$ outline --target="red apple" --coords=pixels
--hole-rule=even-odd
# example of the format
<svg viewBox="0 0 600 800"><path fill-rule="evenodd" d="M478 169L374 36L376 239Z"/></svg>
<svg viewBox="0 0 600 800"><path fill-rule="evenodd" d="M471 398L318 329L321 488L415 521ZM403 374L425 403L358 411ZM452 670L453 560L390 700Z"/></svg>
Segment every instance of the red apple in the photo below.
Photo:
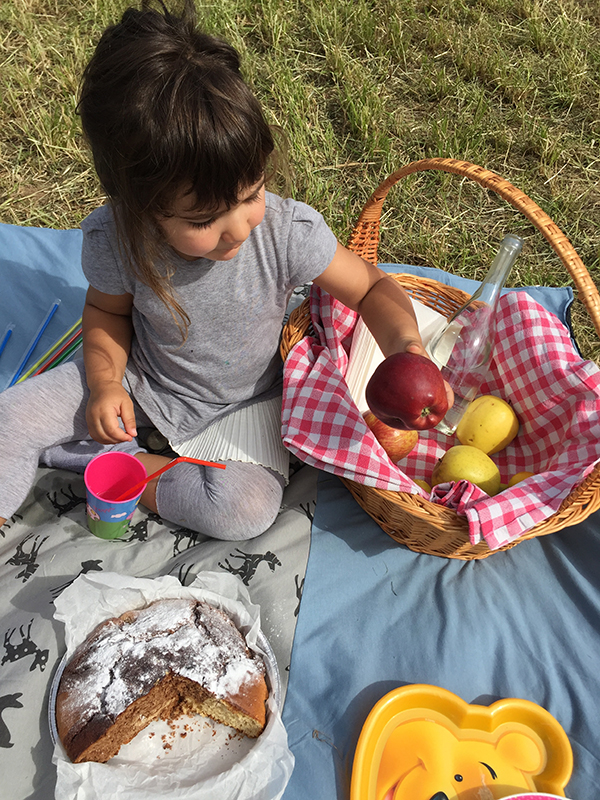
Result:
<svg viewBox="0 0 600 800"><path fill-rule="evenodd" d="M448 409L448 403L444 380L438 367L429 359L424 356L406 352L393 354L384 360L375 370L366 387L366 400L370 410L386 425L403 430L425 430L435 427L444 417Z"/></svg>
<svg viewBox="0 0 600 800"><path fill-rule="evenodd" d="M411 452L417 444L418 438L418 432L415 430L404 430L390 427L377 418L372 412L368 411L363 414L366 423L389 457L392 462L396 463Z"/></svg>

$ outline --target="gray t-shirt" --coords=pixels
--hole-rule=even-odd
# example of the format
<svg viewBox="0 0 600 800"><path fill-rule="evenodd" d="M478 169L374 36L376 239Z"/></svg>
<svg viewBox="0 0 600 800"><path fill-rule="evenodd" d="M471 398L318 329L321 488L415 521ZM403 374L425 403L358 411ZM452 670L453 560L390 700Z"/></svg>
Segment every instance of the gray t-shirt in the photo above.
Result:
<svg viewBox="0 0 600 800"><path fill-rule="evenodd" d="M173 253L171 263L175 268L172 282L177 298L191 319L187 340L182 344L180 331L167 308L151 289L134 276L121 259L112 212L108 205L94 210L81 224L83 232L82 267L88 282L101 292L115 295L129 293L134 297L132 315L134 335L125 376L132 394L157 428L175 445L193 437L220 416L252 400L270 397L280 383L281 365L278 348L284 314L292 289L318 277L332 261L338 242L319 213L302 203L267 193L265 219L253 231L232 260L220 262L203 258L190 262Z"/></svg>

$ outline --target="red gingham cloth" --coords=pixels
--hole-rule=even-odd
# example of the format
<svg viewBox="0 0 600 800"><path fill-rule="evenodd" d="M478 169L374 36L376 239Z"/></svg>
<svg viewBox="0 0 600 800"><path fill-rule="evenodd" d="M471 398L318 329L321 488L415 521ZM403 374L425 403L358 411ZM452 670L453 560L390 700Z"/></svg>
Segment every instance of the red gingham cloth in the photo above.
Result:
<svg viewBox="0 0 600 800"><path fill-rule="evenodd" d="M437 485L427 499L454 509L468 520L471 544L476 544L483 538L492 550L513 541L536 524L552 515L574 487L588 474L600 459L600 371L592 361L585 361L576 353L567 330L559 320L524 292L511 292L502 297L499 307L494 355L480 394L499 395L511 403L521 422L518 437L504 450L493 456L504 484L515 473L526 470L537 474L492 498L467 481ZM311 318L318 340L306 337L292 348L285 363L282 420L283 444L303 461L321 469L373 487L428 495L411 480L418 477L430 483L434 465L447 449L459 441L434 430L421 433L416 448L396 467L368 428L349 393L344 377L357 314L313 285L310 300Z"/></svg>

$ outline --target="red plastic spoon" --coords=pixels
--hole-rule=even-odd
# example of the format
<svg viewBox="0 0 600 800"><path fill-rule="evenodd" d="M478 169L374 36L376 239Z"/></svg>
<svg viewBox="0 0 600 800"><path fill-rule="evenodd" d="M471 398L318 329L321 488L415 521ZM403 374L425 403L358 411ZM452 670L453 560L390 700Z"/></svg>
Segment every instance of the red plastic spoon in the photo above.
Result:
<svg viewBox="0 0 600 800"><path fill-rule="evenodd" d="M208 461L187 457L179 456L171 461L163 467L128 489L112 502L120 502L137 493L140 488L178 463L185 462L194 463L222 469L226 469L226 465Z"/></svg>

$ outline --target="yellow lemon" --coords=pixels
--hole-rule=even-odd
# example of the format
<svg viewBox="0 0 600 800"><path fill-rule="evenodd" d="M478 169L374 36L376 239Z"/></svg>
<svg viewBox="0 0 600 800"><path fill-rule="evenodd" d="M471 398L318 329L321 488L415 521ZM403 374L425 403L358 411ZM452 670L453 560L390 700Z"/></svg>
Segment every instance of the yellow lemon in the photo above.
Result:
<svg viewBox="0 0 600 800"><path fill-rule="evenodd" d="M467 480L478 486L490 496L497 494L500 488L500 476L498 468L491 458L478 448L467 445L457 445L450 448L437 463L433 471L432 480L433 485L450 481Z"/></svg>
<svg viewBox="0 0 600 800"><path fill-rule="evenodd" d="M494 454L505 448L517 435L519 428L519 421L511 405L501 398L490 395L482 395L470 403L456 430L456 435L461 444L475 447L488 455Z"/></svg>
<svg viewBox="0 0 600 800"><path fill-rule="evenodd" d="M531 472L525 471L521 471L510 478L508 483L508 487L511 487L523 480L536 474Z"/></svg>
<svg viewBox="0 0 600 800"><path fill-rule="evenodd" d="M431 487L425 480L419 479L413 479L416 484L421 488L428 493L431 493Z"/></svg>

